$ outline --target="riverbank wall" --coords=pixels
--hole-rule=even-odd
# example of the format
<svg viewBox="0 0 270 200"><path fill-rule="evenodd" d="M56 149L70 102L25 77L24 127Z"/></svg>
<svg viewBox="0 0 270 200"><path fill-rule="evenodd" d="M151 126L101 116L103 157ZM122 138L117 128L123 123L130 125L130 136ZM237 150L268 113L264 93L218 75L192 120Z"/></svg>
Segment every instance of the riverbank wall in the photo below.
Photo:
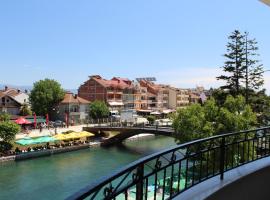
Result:
<svg viewBox="0 0 270 200"><path fill-rule="evenodd" d="M98 141L100 142L93 142L89 144L77 145L59 148L42 150L38 151L28 152L10 156L2 157L0 157L0 163L4 162L17 161L42 157L49 156L56 154L64 153L74 151L91 148L92 147L100 146L102 142L103 141ZM129 138L125 140L128 141L139 140L150 137L155 137L155 135L151 134L141 134Z"/></svg>
<svg viewBox="0 0 270 200"><path fill-rule="evenodd" d="M86 144L74 146L70 146L61 148L49 149L37 151L23 153L15 155L3 157L0 157L0 163L2 162L17 161L29 159L42 157L46 156L50 156L56 154L64 153L74 151L85 149L96 146L100 146L100 144L98 143L89 143L91 144Z"/></svg>

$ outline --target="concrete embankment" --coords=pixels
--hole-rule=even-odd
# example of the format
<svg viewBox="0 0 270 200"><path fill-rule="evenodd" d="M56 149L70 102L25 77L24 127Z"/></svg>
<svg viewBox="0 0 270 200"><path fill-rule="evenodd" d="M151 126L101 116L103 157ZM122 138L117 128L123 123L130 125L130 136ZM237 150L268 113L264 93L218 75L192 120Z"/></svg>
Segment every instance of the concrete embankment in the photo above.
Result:
<svg viewBox="0 0 270 200"><path fill-rule="evenodd" d="M0 157L0 163L2 162L13 161L17 161L29 159L42 157L46 156L50 156L54 154L56 154L74 151L85 149L101 145L102 141L98 142L93 142L89 144L77 145L60 148L50 149L43 150L30 152L23 153L16 155L8 156L4 157ZM129 141L142 139L148 137L155 137L155 135L151 134L138 134L140 135L133 136L125 140Z"/></svg>
<svg viewBox="0 0 270 200"><path fill-rule="evenodd" d="M56 154L68 152L75 151L83 149L87 149L94 146L98 146L101 144L97 143L92 143L94 144L87 144L75 146L70 146L61 148L49 149L37 151L23 153L15 155L4 157L0 157L0 162L15 161L25 160L28 159L42 157L46 156L50 156L54 154Z"/></svg>

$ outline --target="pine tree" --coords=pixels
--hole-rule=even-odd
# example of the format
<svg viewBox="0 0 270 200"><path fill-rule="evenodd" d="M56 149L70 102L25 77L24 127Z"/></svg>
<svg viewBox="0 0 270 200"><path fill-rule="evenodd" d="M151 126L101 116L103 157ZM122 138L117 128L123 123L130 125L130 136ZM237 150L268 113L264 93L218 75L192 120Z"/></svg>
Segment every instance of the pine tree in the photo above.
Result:
<svg viewBox="0 0 270 200"><path fill-rule="evenodd" d="M227 45L227 53L223 55L226 59L224 67L223 65L223 70L226 74L227 75L222 75L216 78L219 80L223 80L226 81L226 85L225 85L220 88L229 90L229 91L233 96L240 95L241 83L244 78L245 63L245 59L244 54L245 56L244 39L244 35L241 34L240 31L236 30L228 37L229 41Z"/></svg>
<svg viewBox="0 0 270 200"><path fill-rule="evenodd" d="M250 90L258 90L263 86L264 82L263 75L264 71L263 66L257 58L259 56L258 52L257 54L258 48L256 39L249 39L248 36L248 32L244 32L245 40L245 77L244 81L245 85L245 95L246 101L248 104Z"/></svg>

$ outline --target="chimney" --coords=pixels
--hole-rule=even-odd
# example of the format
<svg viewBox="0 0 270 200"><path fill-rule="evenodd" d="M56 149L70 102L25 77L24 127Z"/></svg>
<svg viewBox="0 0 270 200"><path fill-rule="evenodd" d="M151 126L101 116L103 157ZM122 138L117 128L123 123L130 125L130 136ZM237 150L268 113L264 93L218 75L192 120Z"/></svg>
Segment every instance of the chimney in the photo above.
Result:
<svg viewBox="0 0 270 200"><path fill-rule="evenodd" d="M9 90L8 89L8 86L5 86L5 91Z"/></svg>

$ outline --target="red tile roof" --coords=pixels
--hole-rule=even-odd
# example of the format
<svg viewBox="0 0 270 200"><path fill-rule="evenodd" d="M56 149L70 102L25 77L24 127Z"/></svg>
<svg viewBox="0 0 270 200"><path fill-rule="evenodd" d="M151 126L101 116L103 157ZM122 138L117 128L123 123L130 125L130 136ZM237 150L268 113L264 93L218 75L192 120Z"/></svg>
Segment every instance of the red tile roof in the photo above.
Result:
<svg viewBox="0 0 270 200"><path fill-rule="evenodd" d="M148 92L155 94L157 94L161 89L162 88L158 85L148 81L142 80L141 79L140 84L142 87L147 87Z"/></svg>
<svg viewBox="0 0 270 200"><path fill-rule="evenodd" d="M12 88L7 88L7 90L0 90L0 97L7 96L5 95L12 97L18 96L17 95L22 93L20 90Z"/></svg>
<svg viewBox="0 0 270 200"><path fill-rule="evenodd" d="M91 102L89 101L84 99L78 96L74 95L72 94L74 93L67 92L64 97L64 98L61 102L61 104L71 104L69 103L78 104L88 104Z"/></svg>
<svg viewBox="0 0 270 200"><path fill-rule="evenodd" d="M114 77L113 79L109 80L104 79L99 76L91 76L92 80L93 79L104 87L106 88L110 88L110 87L114 88L123 89L132 88L131 81L128 79L124 78Z"/></svg>

